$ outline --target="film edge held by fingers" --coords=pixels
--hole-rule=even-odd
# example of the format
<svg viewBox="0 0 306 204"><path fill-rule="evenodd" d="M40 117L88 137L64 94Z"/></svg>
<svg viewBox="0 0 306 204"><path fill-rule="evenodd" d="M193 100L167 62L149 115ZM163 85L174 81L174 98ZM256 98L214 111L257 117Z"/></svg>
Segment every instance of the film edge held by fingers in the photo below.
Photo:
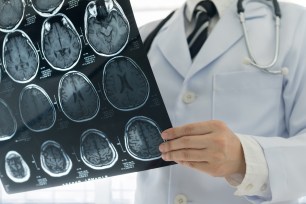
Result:
<svg viewBox="0 0 306 204"><path fill-rule="evenodd" d="M0 41L1 45L0 76L0 178L5 191L10 194L94 180L171 165L173 163L162 161L158 146L164 142L160 135L163 130L171 127L171 123L142 44L130 2L126 0L17 0L7 1L0 0Z"/></svg>

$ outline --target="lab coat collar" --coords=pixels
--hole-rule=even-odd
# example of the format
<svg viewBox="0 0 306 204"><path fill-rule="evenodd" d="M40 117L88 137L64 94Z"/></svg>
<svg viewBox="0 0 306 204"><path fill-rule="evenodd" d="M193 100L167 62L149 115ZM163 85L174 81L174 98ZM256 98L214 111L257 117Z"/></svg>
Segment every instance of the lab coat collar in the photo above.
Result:
<svg viewBox="0 0 306 204"><path fill-rule="evenodd" d="M237 11L236 4L232 4L224 13L224 16L220 19L208 37L205 43L192 63L191 59L185 33L184 22L184 9L185 5L181 7L165 25L160 31L158 35L158 46L164 56L183 78L189 78L218 58L235 44L238 40L242 38L243 34ZM249 3L246 7L246 20L264 17L267 13L272 11L267 6L263 6L262 2ZM176 40L169 38L175 38Z"/></svg>
<svg viewBox="0 0 306 204"><path fill-rule="evenodd" d="M183 13L184 11L184 7L181 7L165 25L160 31L158 36L158 46L165 57L168 61L178 72L183 78L187 73L192 63L186 38L185 30L184 25L184 17Z"/></svg>
<svg viewBox="0 0 306 204"><path fill-rule="evenodd" d="M217 59L235 44L239 40L243 38L243 33L237 10L236 4L232 4L224 13L208 37L205 43L195 58L190 71L188 74L187 78L194 76L197 72L204 68ZM272 11L266 7L268 6L263 6L262 2L256 3L247 3L245 16L247 21L251 19L260 18L264 17L267 13Z"/></svg>

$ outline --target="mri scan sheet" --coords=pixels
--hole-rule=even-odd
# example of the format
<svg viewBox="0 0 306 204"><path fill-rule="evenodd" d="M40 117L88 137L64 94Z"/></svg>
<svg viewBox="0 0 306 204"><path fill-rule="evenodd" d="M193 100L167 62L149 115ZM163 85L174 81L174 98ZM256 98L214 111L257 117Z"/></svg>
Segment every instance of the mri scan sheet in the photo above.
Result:
<svg viewBox="0 0 306 204"><path fill-rule="evenodd" d="M0 167L0 177L2 185L8 194L17 193L101 179L118 175L147 170L171 165L174 163L162 161L158 146L165 141L161 137L161 132L172 126L148 60L145 53L129 0L0 0Z"/></svg>

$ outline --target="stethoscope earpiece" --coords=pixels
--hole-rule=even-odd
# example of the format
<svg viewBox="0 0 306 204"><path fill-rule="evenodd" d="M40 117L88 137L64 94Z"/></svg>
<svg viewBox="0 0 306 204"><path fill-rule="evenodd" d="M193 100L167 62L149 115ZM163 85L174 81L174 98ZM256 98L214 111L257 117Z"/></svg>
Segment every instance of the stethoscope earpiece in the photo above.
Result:
<svg viewBox="0 0 306 204"><path fill-rule="evenodd" d="M280 74L284 76L287 76L289 73L289 69L286 67L281 68L281 69L276 71L270 70L266 68L265 69L257 67L258 68L261 70L265 71L272 74ZM252 60L250 58L246 57L243 60L243 64L246 65L252 65L256 66L252 63Z"/></svg>
<svg viewBox="0 0 306 204"><path fill-rule="evenodd" d="M251 61L250 58L246 57L245 57L243 61L243 64L247 65L251 65Z"/></svg>
<svg viewBox="0 0 306 204"><path fill-rule="evenodd" d="M289 69L286 67L285 67L281 69L281 73L282 75L287 76L289 73Z"/></svg>

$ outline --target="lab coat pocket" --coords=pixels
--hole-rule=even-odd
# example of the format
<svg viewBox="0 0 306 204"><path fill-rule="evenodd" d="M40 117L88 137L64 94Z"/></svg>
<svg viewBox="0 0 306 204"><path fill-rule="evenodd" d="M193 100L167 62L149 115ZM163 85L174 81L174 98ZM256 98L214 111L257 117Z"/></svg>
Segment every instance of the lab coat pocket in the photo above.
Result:
<svg viewBox="0 0 306 204"><path fill-rule="evenodd" d="M214 89L213 94L213 119L221 120L227 123L230 128L234 131L241 133L260 135L272 134L272 133L276 132L276 125L280 123L282 111L282 95L283 75L275 75L255 70L257 71L245 71L216 74L214 77L213 85Z"/></svg>

